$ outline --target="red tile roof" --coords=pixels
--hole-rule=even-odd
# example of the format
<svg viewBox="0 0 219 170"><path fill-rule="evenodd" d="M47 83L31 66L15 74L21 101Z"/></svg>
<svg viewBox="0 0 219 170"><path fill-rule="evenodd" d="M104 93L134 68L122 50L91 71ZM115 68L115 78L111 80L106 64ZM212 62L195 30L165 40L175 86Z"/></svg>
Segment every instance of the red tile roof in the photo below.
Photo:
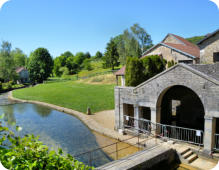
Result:
<svg viewBox="0 0 219 170"><path fill-rule="evenodd" d="M116 76L120 76L125 75L125 72L126 66L123 66L121 69L114 73Z"/></svg>
<svg viewBox="0 0 219 170"><path fill-rule="evenodd" d="M166 45L170 48L171 48L181 51L183 53L189 54L189 55L194 57L195 58L199 58L200 56L200 50L198 46L194 44L191 43L185 39L177 35L171 34L167 34L170 35L171 35L178 39L178 40L182 42L182 44L168 43L164 43L165 38L161 43L159 43L147 51L146 51L144 56L141 58L143 58L148 55L146 54L151 51L155 48L159 46L160 45Z"/></svg>
<svg viewBox="0 0 219 170"><path fill-rule="evenodd" d="M192 46L189 46L180 44L166 43L162 43L165 44L171 47L179 50L186 53L191 55L197 58L201 57L200 56L200 49Z"/></svg>
<svg viewBox="0 0 219 170"><path fill-rule="evenodd" d="M178 39L179 40L183 42L186 46L190 46L199 50L200 50L198 46L181 37L177 35L171 34L172 35Z"/></svg>

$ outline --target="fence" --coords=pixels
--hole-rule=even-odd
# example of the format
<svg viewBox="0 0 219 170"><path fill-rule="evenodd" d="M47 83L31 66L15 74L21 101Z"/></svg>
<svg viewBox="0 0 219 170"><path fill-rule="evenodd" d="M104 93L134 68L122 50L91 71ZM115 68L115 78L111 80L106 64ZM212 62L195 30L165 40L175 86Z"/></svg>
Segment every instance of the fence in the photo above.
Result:
<svg viewBox="0 0 219 170"><path fill-rule="evenodd" d="M160 124L161 123L156 123L156 132L159 136L167 138L172 139L189 143L193 144L202 145L203 145L203 132L202 130L198 130L187 128L180 127L176 126Z"/></svg>
<svg viewBox="0 0 219 170"><path fill-rule="evenodd" d="M126 128L133 129L133 128L140 131L141 132L146 133L150 133L152 129L151 130L152 126L151 128L151 122L149 120L143 119L137 119L133 117L129 116L126 116L125 114L124 119L124 127ZM137 124L138 124L138 127L134 125Z"/></svg>
<svg viewBox="0 0 219 170"><path fill-rule="evenodd" d="M188 128L178 127L179 126L166 125L158 123L153 123L148 120L144 119L138 119L128 116L124 116L124 128L135 129L140 131L145 132L151 133L151 131L156 131L156 135L161 137L163 138L167 138L185 142L193 144L202 145L203 145L203 134L204 134L202 130L197 130Z"/></svg>
<svg viewBox="0 0 219 170"><path fill-rule="evenodd" d="M147 145L147 148L151 148L157 145L157 143L152 143L154 144L150 146L146 144L149 139L150 138L144 139L145 138L140 138L140 135L139 134L135 136L127 139L125 140L119 141L103 147L100 147L96 149L86 152L78 154L73 156L74 158L81 161L90 166L98 167L111 161L120 159L125 157L129 155L144 149ZM131 151L127 152L127 149L131 148L132 147L133 147ZM119 144L122 143L122 145ZM104 157L103 155L104 153Z"/></svg>
<svg viewBox="0 0 219 170"><path fill-rule="evenodd" d="M219 151L219 134L215 134L215 145L214 149L218 151Z"/></svg>

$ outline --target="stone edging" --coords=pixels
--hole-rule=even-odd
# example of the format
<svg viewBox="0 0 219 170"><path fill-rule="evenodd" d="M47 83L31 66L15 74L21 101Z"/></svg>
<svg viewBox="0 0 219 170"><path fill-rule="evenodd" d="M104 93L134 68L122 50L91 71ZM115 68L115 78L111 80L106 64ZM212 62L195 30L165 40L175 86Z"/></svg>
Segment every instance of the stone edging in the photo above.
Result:
<svg viewBox="0 0 219 170"><path fill-rule="evenodd" d="M49 107L56 110L72 115L76 117L84 123L88 128L101 134L115 139L122 140L126 139L127 137L124 136L119 134L118 132L105 128L99 124L87 115L83 113L70 109L66 108L51 104L43 102L36 101L30 100L24 100L16 98L13 97L12 92L13 91L10 91L8 97L9 99L20 102L27 103L38 104L44 106Z"/></svg>

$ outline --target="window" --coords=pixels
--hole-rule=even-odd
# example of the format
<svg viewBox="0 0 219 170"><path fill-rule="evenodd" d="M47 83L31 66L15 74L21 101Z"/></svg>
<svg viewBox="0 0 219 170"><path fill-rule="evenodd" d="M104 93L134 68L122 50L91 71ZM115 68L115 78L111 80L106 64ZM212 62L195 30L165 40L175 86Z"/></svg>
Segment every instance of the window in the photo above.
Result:
<svg viewBox="0 0 219 170"><path fill-rule="evenodd" d="M215 62L219 62L219 52L215 52L214 54L213 52L213 61Z"/></svg>
<svg viewBox="0 0 219 170"><path fill-rule="evenodd" d="M179 60L178 63L179 63L192 64L193 62L193 60Z"/></svg>

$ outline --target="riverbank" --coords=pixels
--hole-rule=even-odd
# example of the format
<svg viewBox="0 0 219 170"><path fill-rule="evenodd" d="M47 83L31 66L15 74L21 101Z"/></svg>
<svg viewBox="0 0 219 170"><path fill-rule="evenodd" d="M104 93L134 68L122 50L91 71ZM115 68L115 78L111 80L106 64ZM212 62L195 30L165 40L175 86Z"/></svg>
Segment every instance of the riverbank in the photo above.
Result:
<svg viewBox="0 0 219 170"><path fill-rule="evenodd" d="M131 136L127 135L123 135L118 133L118 132L113 130L109 128L104 127L99 123L96 122L94 118L93 119L91 115L87 115L81 112L66 108L52 104L31 100L24 100L13 97L12 92L13 91L10 91L8 97L11 100L26 103L38 104L47 107L49 107L56 110L72 115L76 117L84 123L88 128L101 134L118 140L125 140L131 138ZM131 144L136 144L136 140L130 140L129 142L133 143Z"/></svg>

